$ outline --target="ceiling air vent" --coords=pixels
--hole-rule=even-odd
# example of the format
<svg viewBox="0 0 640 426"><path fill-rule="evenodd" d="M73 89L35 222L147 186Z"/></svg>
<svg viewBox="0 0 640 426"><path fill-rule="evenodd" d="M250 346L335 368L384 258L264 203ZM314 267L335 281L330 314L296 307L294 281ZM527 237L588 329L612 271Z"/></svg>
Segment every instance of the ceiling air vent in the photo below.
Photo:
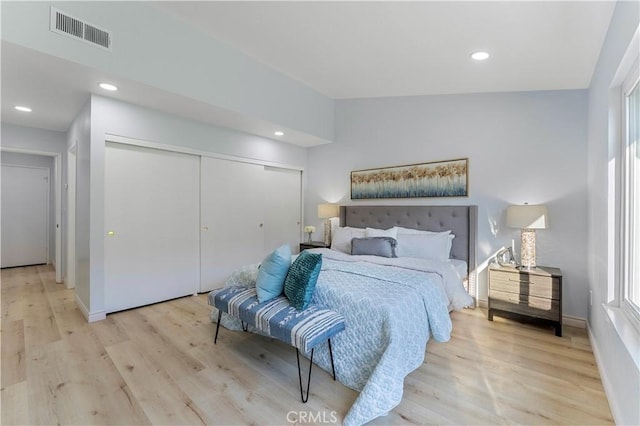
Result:
<svg viewBox="0 0 640 426"><path fill-rule="evenodd" d="M72 16L56 8L51 7L51 16L50 27L51 31L71 37L111 51L112 35L110 31L102 29Z"/></svg>

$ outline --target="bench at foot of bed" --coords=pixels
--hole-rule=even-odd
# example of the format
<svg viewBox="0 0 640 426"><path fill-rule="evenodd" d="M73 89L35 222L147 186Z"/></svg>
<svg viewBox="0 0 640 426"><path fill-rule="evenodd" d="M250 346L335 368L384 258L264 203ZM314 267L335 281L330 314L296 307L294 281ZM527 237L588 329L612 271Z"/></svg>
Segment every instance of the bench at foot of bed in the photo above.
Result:
<svg viewBox="0 0 640 426"><path fill-rule="evenodd" d="M217 341L222 311L241 320L245 331L248 324L269 336L284 342L296 348L296 353L301 397L303 404L308 401L314 346L326 341L328 345L334 381L336 377L330 338L345 329L345 322L343 316L333 311L311 304L305 309L300 311L290 305L289 300L284 296L280 296L262 303L258 301L255 287L233 286L215 290L209 293L209 304L217 308L219 312L214 341L214 345ZM306 393L303 392L302 375L300 367L299 352L307 353L311 351Z"/></svg>

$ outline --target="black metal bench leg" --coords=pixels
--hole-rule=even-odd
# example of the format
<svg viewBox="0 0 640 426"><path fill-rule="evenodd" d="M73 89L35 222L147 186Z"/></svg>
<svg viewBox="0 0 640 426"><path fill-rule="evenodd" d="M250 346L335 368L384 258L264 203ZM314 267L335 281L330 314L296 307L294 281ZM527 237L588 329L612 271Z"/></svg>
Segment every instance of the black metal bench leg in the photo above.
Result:
<svg viewBox="0 0 640 426"><path fill-rule="evenodd" d="M214 340L214 344L216 344L219 330L221 318L222 312L223 311L219 310L218 321L217 320L216 332Z"/></svg>
<svg viewBox="0 0 640 426"><path fill-rule="evenodd" d="M334 382L336 379L335 369L334 362L332 352L331 340L329 339L328 338L328 343L330 355L332 370Z"/></svg>
<svg viewBox="0 0 640 426"><path fill-rule="evenodd" d="M303 390L302 379L299 356L299 351L296 347L296 353L298 369L299 381L301 397L302 402L305 403L308 401L311 375L313 360L314 349L312 349L311 354L309 366L308 381L307 380L306 398Z"/></svg>

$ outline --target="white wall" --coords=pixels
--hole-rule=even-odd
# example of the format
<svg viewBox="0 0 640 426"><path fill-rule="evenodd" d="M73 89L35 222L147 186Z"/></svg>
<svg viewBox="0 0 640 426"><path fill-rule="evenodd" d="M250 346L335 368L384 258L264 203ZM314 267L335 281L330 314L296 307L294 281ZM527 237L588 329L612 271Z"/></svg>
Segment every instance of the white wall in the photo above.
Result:
<svg viewBox="0 0 640 426"><path fill-rule="evenodd" d="M92 96L91 133L104 142L103 135L107 133L166 144L229 155L291 165L303 166L306 161L306 149L293 145L229 129L216 127L170 115L165 113L104 97Z"/></svg>
<svg viewBox="0 0 640 426"><path fill-rule="evenodd" d="M65 133L55 131L19 126L3 122L1 126L2 148L10 149L14 148L19 149L43 152L60 153L65 152Z"/></svg>
<svg viewBox="0 0 640 426"><path fill-rule="evenodd" d="M77 217L77 243L78 261L76 281L76 288L88 310L89 317L99 319L104 313L104 169L105 139L107 134L139 139L144 141L177 146L203 151L304 168L306 164L307 150L300 147L231 130L213 127L111 99L93 96L90 103L77 118L69 133L79 134L78 156ZM91 135L86 141L88 131Z"/></svg>
<svg viewBox="0 0 640 426"><path fill-rule="evenodd" d="M639 2L618 2L591 83L589 92L588 141L588 180L589 200L587 214L588 218L589 244L588 283L593 292L593 305L589 311L589 322L594 348L599 354L599 365L616 423L625 425L640 424L640 410L638 406L640 399L640 372L602 306L609 301L609 292L608 277L613 271L609 264L608 237L607 229L609 204L608 198L609 170L613 165L615 147L612 136L616 125L615 117L610 116L609 98L613 80L625 52L639 24L640 11Z"/></svg>
<svg viewBox="0 0 640 426"><path fill-rule="evenodd" d="M6 152L2 152L2 161L10 159L20 161L24 164L35 163L31 165L44 164L48 161L49 165L43 167L50 167L51 171L50 180L51 184L50 197L51 203L50 216L51 214L49 259L52 264L55 260L55 194L63 188L66 182L65 133L25 127L6 123L2 123L0 137L2 150L17 150L23 152L61 154L61 185L56 186L54 180L54 162L52 157L37 159L40 155L21 155ZM64 277L66 264L66 243L64 233L62 231L62 244L61 265L55 265L61 270ZM62 230L66 229L65 215L63 214L61 222ZM66 211L66 200L63 193L62 202L62 210Z"/></svg>
<svg viewBox="0 0 640 426"><path fill-rule="evenodd" d="M55 194L56 192L54 178L54 158L45 156L7 152L3 151L0 156L2 164L15 165L45 168L49 168L49 214L48 227L49 231L48 240L48 259L50 263L54 263L55 259L55 232L56 228L55 215Z"/></svg>
<svg viewBox="0 0 640 426"><path fill-rule="evenodd" d="M514 239L519 254L519 230L506 228L504 219L505 209L511 203L544 203L549 207L550 229L537 231L538 264L561 267L564 277L564 314L586 319L588 302L586 247L587 222L585 213L587 205L586 180L586 90L409 97L336 101L336 140L333 144L311 148L309 154L305 224L321 224L315 216L315 204L326 201L353 204L475 204L479 206L479 263L486 261L499 249ZM354 170L469 157L469 198L408 199L383 201L373 200L350 201L349 172ZM482 266L479 272L478 295L481 300L487 300L486 273Z"/></svg>
<svg viewBox="0 0 640 426"><path fill-rule="evenodd" d="M74 145L76 145L76 225L75 233L76 245L75 287L76 299L80 304L84 314L88 316L90 320L100 318L104 313L104 304L99 304L98 300L104 299L104 292L102 288L95 290L91 288L91 267L90 262L91 254L90 249L91 245L90 238L90 206L92 194L91 167L91 103L87 102L83 108L77 114L68 131L65 152ZM96 299L92 305L92 297Z"/></svg>

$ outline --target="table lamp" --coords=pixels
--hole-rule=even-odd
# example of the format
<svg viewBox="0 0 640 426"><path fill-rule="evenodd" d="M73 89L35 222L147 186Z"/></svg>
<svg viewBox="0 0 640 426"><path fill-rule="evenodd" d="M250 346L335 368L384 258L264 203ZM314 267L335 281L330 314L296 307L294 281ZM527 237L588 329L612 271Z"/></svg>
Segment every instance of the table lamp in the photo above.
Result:
<svg viewBox="0 0 640 426"><path fill-rule="evenodd" d="M317 214L319 219L325 219L324 224L324 242L327 246L331 244L331 223L330 219L339 216L339 205L331 203L323 203L317 205Z"/></svg>
<svg viewBox="0 0 640 426"><path fill-rule="evenodd" d="M523 268L531 269L536 267L536 257L535 240L536 238L535 229L546 229L548 226L547 207L543 205L530 205L526 203L523 205L512 205L507 208L506 219L508 227L521 229L521 264Z"/></svg>

